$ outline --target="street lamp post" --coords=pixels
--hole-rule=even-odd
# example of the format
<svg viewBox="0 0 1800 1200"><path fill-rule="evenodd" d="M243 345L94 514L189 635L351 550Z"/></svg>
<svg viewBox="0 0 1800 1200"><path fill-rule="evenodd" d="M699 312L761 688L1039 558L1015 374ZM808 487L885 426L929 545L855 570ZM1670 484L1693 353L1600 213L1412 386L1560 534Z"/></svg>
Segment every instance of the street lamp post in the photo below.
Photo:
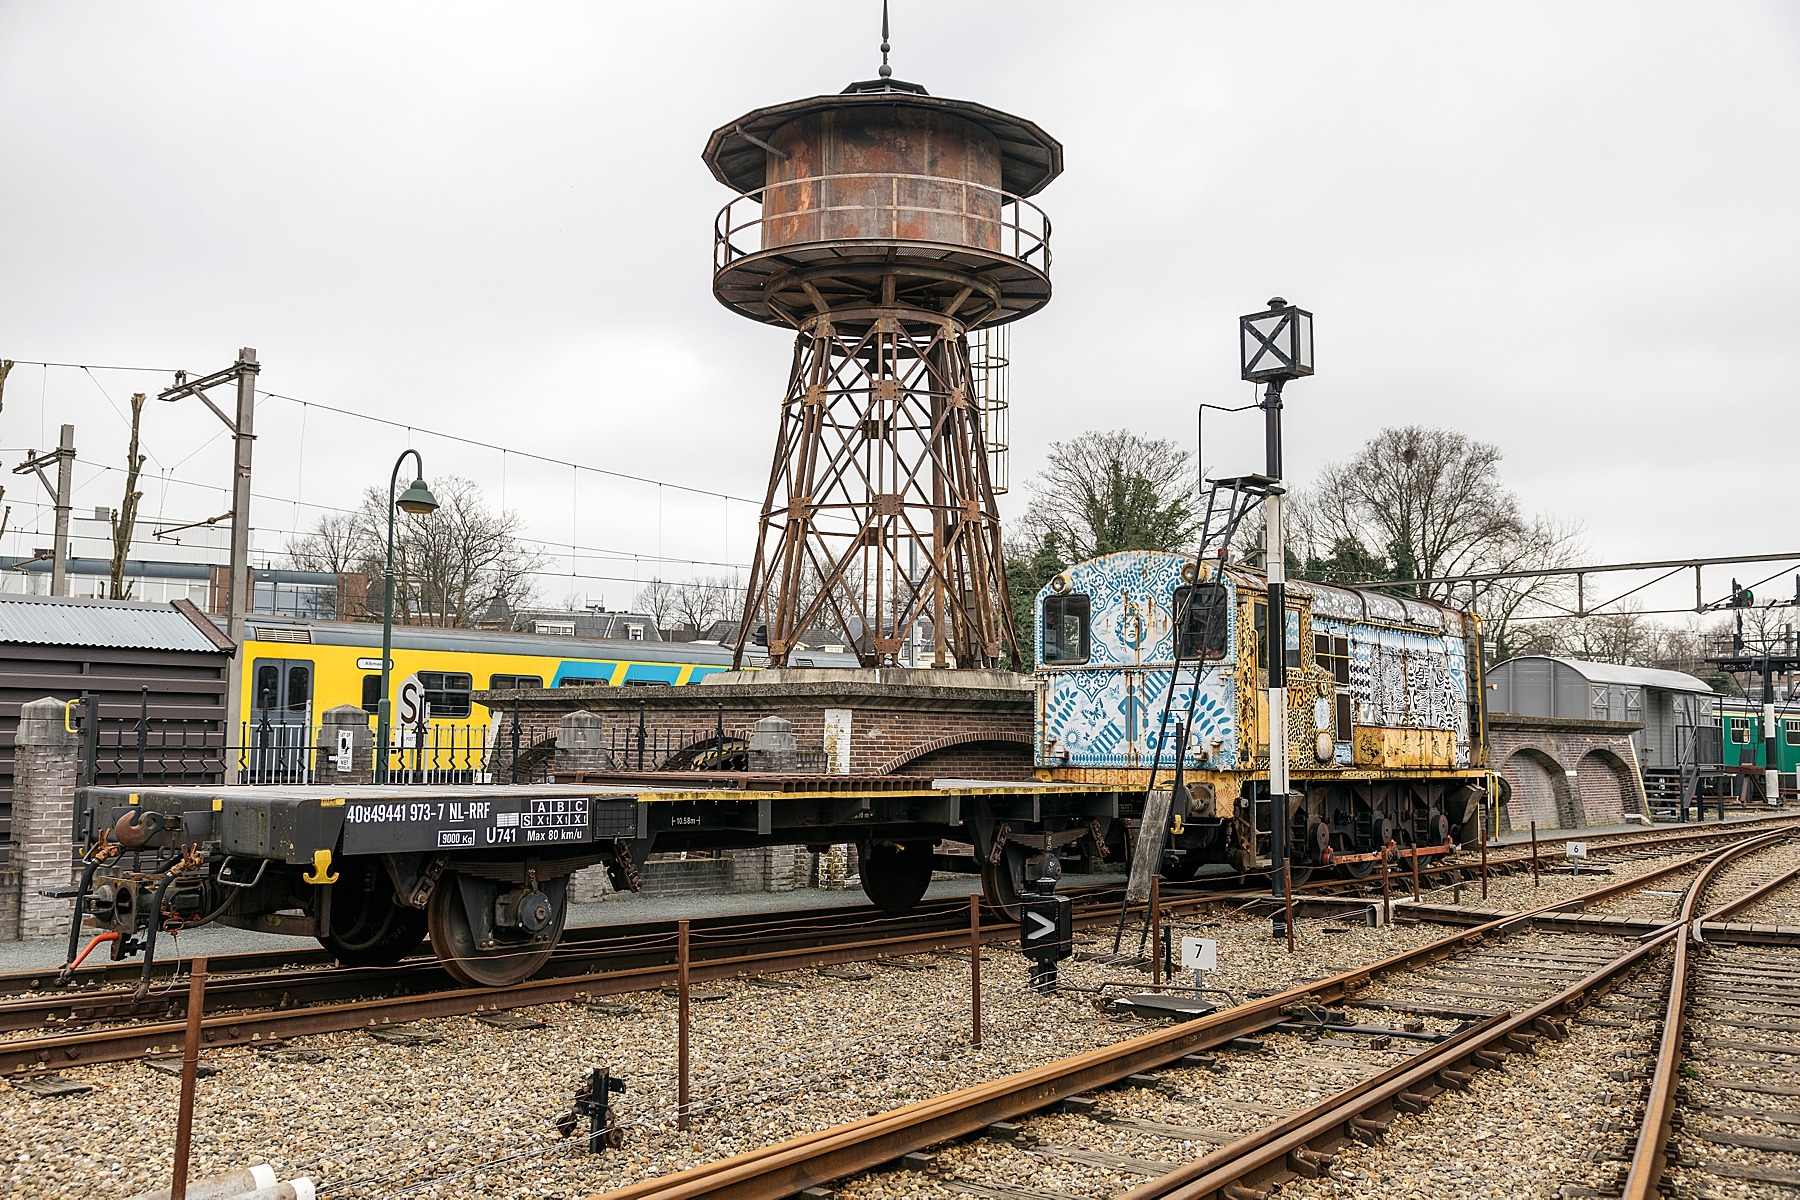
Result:
<svg viewBox="0 0 1800 1200"><path fill-rule="evenodd" d="M1264 402L1268 492L1266 503L1266 570L1268 617L1265 634L1268 674L1268 705L1271 891L1275 895L1284 894L1283 867L1288 858L1289 799L1286 676L1288 650L1282 503L1281 395L1284 382L1313 374L1312 315L1277 297L1270 299L1267 311L1240 317L1240 347L1243 380L1265 384Z"/></svg>
<svg viewBox="0 0 1800 1200"><path fill-rule="evenodd" d="M416 450L408 449L397 458L390 480L383 615L382 655L375 752L374 779L375 783L387 783L389 778L388 748L391 718L390 683L394 594L395 507L414 515L428 515L440 506L424 482L422 460ZM409 455L413 458L417 467L417 477L405 491L396 496L397 483L401 467Z"/></svg>

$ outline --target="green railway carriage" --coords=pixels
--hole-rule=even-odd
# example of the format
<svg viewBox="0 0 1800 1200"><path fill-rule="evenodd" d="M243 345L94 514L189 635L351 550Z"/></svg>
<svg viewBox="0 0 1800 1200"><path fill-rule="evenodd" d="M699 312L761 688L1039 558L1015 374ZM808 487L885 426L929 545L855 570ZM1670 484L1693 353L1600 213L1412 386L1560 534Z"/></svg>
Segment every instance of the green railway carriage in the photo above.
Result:
<svg viewBox="0 0 1800 1200"><path fill-rule="evenodd" d="M1764 707L1760 701L1721 697L1716 706L1723 765L1728 767L1741 766L1767 767L1765 748ZM1800 707L1787 700L1775 704L1776 769L1783 774L1794 774L1800 767Z"/></svg>

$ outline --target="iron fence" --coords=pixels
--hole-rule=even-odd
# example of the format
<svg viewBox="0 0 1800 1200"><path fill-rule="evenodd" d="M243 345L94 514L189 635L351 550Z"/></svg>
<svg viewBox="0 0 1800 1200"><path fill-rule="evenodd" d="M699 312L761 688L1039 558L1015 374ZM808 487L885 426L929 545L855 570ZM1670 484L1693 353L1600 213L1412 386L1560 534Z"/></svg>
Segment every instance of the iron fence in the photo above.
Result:
<svg viewBox="0 0 1800 1200"><path fill-rule="evenodd" d="M265 720L242 724L229 739L221 722L202 719L154 718L143 712L136 718L101 717L84 723L84 781L117 786L302 785L317 783L322 769L334 756L336 747L325 743L327 727ZM492 783L488 726L474 723L397 729L388 750L389 782L409 784ZM363 761L339 766L339 770L372 771L371 750L361 751Z"/></svg>

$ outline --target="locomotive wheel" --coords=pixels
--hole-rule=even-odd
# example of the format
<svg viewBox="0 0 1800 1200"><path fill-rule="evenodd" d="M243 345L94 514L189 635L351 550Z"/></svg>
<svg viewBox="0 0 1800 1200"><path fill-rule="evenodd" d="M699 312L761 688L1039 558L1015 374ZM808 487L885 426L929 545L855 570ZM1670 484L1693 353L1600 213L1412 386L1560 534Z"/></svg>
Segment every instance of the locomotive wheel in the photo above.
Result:
<svg viewBox="0 0 1800 1200"><path fill-rule="evenodd" d="M858 848L861 885L869 901L886 912L898 914L910 913L924 896L931 880L934 844L929 842L907 843L862 843Z"/></svg>
<svg viewBox="0 0 1800 1200"><path fill-rule="evenodd" d="M345 967L381 967L392 966L419 947L426 937L426 913L396 903L390 879L379 862L353 860L340 866L340 880L330 885L330 930L317 940Z"/></svg>
<svg viewBox="0 0 1800 1200"><path fill-rule="evenodd" d="M981 869L983 895L987 904L1012 919L1018 919L1020 912L1020 897L1025 887L1024 870L1028 856L1027 848L1016 843L1004 844L1000 863L990 864L984 860Z"/></svg>
<svg viewBox="0 0 1800 1200"><path fill-rule="evenodd" d="M463 984L480 987L506 987L531 977L550 960L562 930L566 914L566 877L546 882L542 888L554 911L548 928L536 938L513 930L494 930L494 946L480 946L462 893L465 885L455 872L445 872L434 888L427 907L428 926L433 950L448 973ZM468 881L487 913L493 911L500 888L489 880L476 879Z"/></svg>

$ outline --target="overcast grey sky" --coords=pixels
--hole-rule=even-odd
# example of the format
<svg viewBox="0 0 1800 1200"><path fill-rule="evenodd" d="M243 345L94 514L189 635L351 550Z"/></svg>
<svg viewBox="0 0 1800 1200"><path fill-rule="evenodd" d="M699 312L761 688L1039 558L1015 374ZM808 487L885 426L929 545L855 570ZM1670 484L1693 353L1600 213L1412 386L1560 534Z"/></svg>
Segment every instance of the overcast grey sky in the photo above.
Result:
<svg viewBox="0 0 1800 1200"><path fill-rule="evenodd" d="M1590 561L1796 549L1790 467L1800 460L1800 218L1800 4L1774 3L963 3L897 0L892 57L899 76L1032 118L1065 144L1067 171L1038 198L1055 223L1054 301L1013 330L1013 478L1028 479L1053 440L1116 425L1191 442L1195 402L1239 403L1234 320L1277 292L1317 312L1318 374L1288 389L1288 468L1301 481L1385 424L1440 424L1498 444L1524 506L1582 525ZM3 3L0 18L0 357L215 371L243 344L259 348L268 391L570 460L751 498L764 487L791 340L726 312L710 296L711 218L729 196L698 160L708 132L753 107L838 89L874 74L878 2L807 4ZM622 605L662 558L744 563L753 545L754 507L547 466L414 433L430 473L470 476L562 552L540 594ZM268 549L387 475L406 432L270 399L258 413L255 546ZM17 367L0 418L0 464L74 421L84 461L121 460L126 396L167 386L166 376ZM223 510L229 448L212 416L190 402L150 410L147 512L200 519ZM1209 421L1207 463L1228 474L1259 466L1259 431ZM44 543L26 480L6 476L14 526L5 553ZM122 477L83 465L77 504L116 504ZM672 561L667 578L716 570Z"/></svg>

